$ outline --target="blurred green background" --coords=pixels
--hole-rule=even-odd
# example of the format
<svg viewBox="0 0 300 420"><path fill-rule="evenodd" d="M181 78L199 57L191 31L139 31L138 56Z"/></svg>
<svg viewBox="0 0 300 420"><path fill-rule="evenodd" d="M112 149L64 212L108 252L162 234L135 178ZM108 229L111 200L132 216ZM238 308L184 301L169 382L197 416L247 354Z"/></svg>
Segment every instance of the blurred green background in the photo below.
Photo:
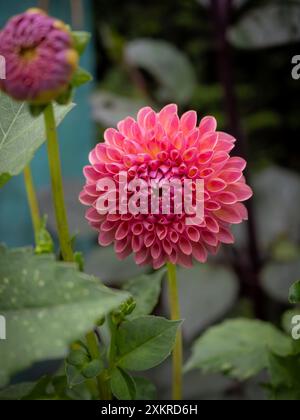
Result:
<svg viewBox="0 0 300 420"><path fill-rule="evenodd" d="M288 290L291 284L300 277L300 174L299 150L300 118L299 110L300 80L292 79L292 57L300 53L300 1L294 0L171 0L144 2L137 0L90 0L8 1L0 0L0 26L10 16L36 4L49 9L51 13L72 24L74 28L92 31L93 40L83 59L83 66L94 74L94 83L79 90L75 100L78 105L75 111L68 116L60 129L62 156L67 200L72 230L77 236L77 247L85 252L87 271L100 277L105 283L115 286L140 272L131 259L122 263L117 262L111 249L99 249L97 239L83 218L84 210L78 203L77 196L83 183L82 168L87 161L88 152L96 142L101 141L104 129L127 115L134 115L141 106L149 104L158 109L166 103L177 102L181 110L194 109L202 116L209 114L218 118L219 129L228 131L238 137L236 153L245 156L249 163L248 176L255 193L250 209L250 222L236 229L237 241L234 247L225 248L205 266L197 266L191 271L179 271L183 316L186 320L184 334L187 347L207 327L227 317L245 316L261 318L279 324L283 311L288 308ZM32 240L31 225L21 176L10 181L0 192L0 240L11 246L27 245ZM220 376L200 376L198 372L186 376L186 398L263 398L258 383L261 378L242 387ZM49 229L55 237L55 227L51 202L46 154L42 147L32 163L43 211L49 215ZM165 396L169 375L159 374L160 397ZM157 313L165 313L166 300L163 295Z"/></svg>

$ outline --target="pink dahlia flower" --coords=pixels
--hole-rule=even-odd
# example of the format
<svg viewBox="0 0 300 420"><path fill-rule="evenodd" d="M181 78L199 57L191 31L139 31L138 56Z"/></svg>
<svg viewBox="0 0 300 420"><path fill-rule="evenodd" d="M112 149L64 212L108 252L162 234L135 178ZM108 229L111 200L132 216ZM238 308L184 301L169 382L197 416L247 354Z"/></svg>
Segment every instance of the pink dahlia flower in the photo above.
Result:
<svg viewBox="0 0 300 420"><path fill-rule="evenodd" d="M197 114L193 111L187 112L179 118L176 105L172 104L165 107L158 113L147 107L140 110L137 117L137 121L129 116L118 124L118 129L109 128L104 133L105 142L98 144L89 156L90 165L83 168L87 183L80 195L80 201L89 207L85 216L89 222L99 233L99 244L103 246L114 244L115 252L120 259L126 258L129 254L134 253L136 264L141 265L151 264L156 270L167 262L191 268L194 259L201 262L205 262L209 253L216 254L221 243L230 244L235 240L230 230L231 224L238 224L247 219L247 210L242 202L252 197L252 191L245 181L243 174L246 164L245 160L239 157L230 157L229 153L234 147L235 140L231 135L216 131L217 123L213 117L204 117L197 126ZM161 211L157 214L103 213L98 204L102 194L108 194L99 187L99 181L105 178L115 181L117 193L120 189L120 173L126 173L129 180L141 177L149 186L153 180L160 182L176 179L183 181L187 179L204 181L204 216L198 224L190 225L186 223L187 215L184 211L180 214L175 214L173 204L169 215Z"/></svg>
<svg viewBox="0 0 300 420"><path fill-rule="evenodd" d="M49 16L39 9L30 9L24 13L11 18L0 32L0 54L5 58L6 66L6 79L0 81L0 88L8 94L17 100L28 101L39 104L46 103L58 97L67 88L78 63L78 55L73 46L72 34L64 23Z"/></svg>

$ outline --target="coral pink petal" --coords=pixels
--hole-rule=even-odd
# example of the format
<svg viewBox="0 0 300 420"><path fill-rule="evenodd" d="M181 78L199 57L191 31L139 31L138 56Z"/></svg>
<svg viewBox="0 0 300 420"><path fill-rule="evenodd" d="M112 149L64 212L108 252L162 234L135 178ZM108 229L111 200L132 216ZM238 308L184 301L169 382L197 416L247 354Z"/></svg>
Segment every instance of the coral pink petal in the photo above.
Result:
<svg viewBox="0 0 300 420"><path fill-rule="evenodd" d="M202 135L205 133L209 132L216 131L217 126L217 122L215 118L211 116L207 116L202 119L199 126L200 134Z"/></svg>

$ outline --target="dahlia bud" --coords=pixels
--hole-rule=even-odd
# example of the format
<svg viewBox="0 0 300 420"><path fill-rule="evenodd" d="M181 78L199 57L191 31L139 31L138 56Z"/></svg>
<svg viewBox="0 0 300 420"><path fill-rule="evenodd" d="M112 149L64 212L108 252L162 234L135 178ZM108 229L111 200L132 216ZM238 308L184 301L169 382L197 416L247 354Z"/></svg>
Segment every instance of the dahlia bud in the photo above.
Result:
<svg viewBox="0 0 300 420"><path fill-rule="evenodd" d="M0 81L0 88L16 100L27 101L34 105L45 104L62 96L70 90L72 79L78 67L79 55L76 50L74 38L68 26L61 21L49 16L43 11L39 9L30 9L25 12L11 18L0 32L0 54L4 57L6 64L6 79Z"/></svg>

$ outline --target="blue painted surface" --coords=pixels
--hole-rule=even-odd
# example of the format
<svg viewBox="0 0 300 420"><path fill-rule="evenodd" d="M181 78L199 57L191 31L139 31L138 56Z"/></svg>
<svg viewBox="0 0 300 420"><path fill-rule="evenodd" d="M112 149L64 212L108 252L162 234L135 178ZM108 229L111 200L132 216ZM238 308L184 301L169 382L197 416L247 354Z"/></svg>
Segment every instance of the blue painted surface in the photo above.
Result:
<svg viewBox="0 0 300 420"><path fill-rule="evenodd" d="M63 167L63 174L65 179L83 180L82 175L82 167L86 164L88 154L94 140L94 130L89 105L89 98L92 88L91 83L77 90L75 101L78 105L66 118L59 129L60 144ZM0 190L0 242L4 242L9 246L22 246L34 243L33 239L31 223L24 190L23 179L22 175L9 181L5 187ZM37 188L43 188L49 184L48 161L44 145L37 153L32 163L32 167L34 178ZM24 11L28 8L36 6L37 1L23 0L0 0L0 28L9 17ZM50 0L50 13L70 24L70 18L71 14L69 1ZM93 73L94 67L94 59L93 43L91 43L81 59L81 66ZM91 31L92 9L90 0L82 0L84 5L84 30Z"/></svg>

